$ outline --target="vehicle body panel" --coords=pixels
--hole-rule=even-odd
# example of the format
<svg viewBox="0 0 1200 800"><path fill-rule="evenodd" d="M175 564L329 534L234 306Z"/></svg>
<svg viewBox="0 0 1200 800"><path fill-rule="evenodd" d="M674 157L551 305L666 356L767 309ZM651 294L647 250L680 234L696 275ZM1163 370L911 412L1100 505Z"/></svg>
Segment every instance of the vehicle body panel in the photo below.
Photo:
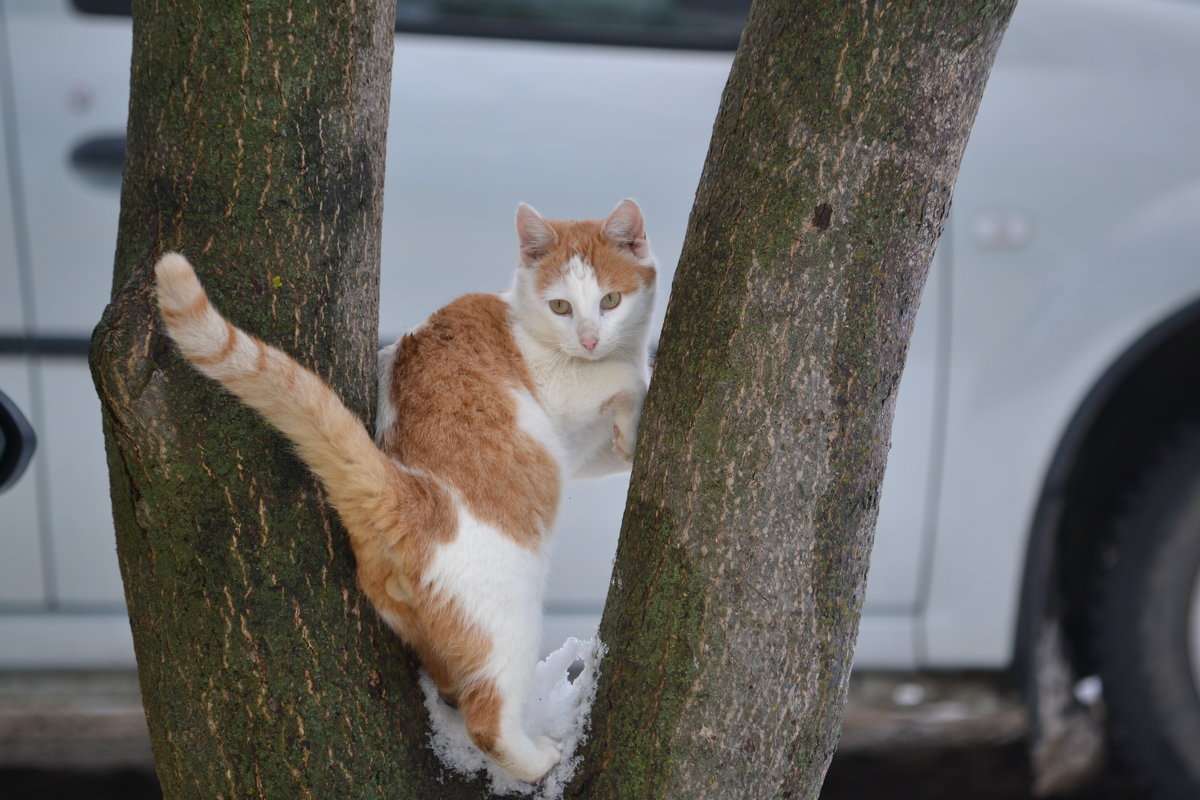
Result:
<svg viewBox="0 0 1200 800"><path fill-rule="evenodd" d="M1050 462L1076 410L1110 364L1156 322L1200 295L1200 154L1200 105L1192 101L1200 81L1200 4L1165 0L1024 0L1018 6L982 105L956 191L953 213L930 273L901 386L856 658L860 668L1001 668L1012 660L1027 536ZM130 20L81 14L65 3L0 0L12 67L0 143L12 157L0 165L0 337L75 341L75 356L55 358L31 349L0 354L0 386L27 409L44 442L28 476L0 500L0 667L132 665L132 652L115 554L97 400L80 353L109 296L119 192L118 173L72 159L80 144L120 137L125 126ZM381 337L390 340L459 293L506 289L517 257L512 217L519 200L555 217L601 216L626 195L641 202L660 263L658 321L662 315L730 59L730 54L405 35L396 36L383 233ZM624 502L625 478L568 486L548 586L545 646L589 632L603 604ZM17 247L22 224L27 235L27 268Z"/></svg>
<svg viewBox="0 0 1200 800"><path fill-rule="evenodd" d="M949 245L954 272L945 460L919 662L946 667L1001 665L1011 659L1028 533L1052 459L1078 408L1112 363L1154 325L1200 295L1200 105L1194 102L1200 79L1200 6L1194 3L1162 2L1131 3L1070 0L1019 4L985 95L957 183ZM996 226L1028 225L1027 240L1011 246L997 240Z"/></svg>

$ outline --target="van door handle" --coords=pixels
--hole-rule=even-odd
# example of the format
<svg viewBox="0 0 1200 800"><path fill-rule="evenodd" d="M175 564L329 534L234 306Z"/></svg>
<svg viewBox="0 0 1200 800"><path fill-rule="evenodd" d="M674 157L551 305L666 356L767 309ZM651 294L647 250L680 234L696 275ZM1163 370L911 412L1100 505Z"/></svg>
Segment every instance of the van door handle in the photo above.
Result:
<svg viewBox="0 0 1200 800"><path fill-rule="evenodd" d="M21 476L27 467L36 447L36 436L32 427L7 395L0 391L0 493L12 486Z"/></svg>
<svg viewBox="0 0 1200 800"><path fill-rule="evenodd" d="M91 177L103 179L119 178L123 171L125 155L126 141L124 134L98 136L84 140L74 147L70 155L70 161L73 167Z"/></svg>

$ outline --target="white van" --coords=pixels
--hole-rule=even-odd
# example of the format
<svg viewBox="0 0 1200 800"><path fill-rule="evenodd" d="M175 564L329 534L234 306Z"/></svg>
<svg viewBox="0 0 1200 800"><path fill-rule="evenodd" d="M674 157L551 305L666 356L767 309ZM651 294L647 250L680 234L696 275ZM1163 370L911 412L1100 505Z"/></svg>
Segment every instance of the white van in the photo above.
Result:
<svg viewBox="0 0 1200 800"><path fill-rule="evenodd" d="M1166 797L1200 797L1200 88L1200 0L1021 0L1001 50L962 167L952 214L930 275L901 388L856 659L860 670L1018 669L1040 722L1072 716L1074 681L1099 674L1116 738ZM455 18L453 1L402 2L398 14L384 227L381 337L390 338L456 294L504 288L514 262L512 211L521 199L556 217L598 217L625 195L640 200L669 285L745 2L725 0L593 0L473 3L492 16L516 4L528 16L518 24L494 16ZM114 549L98 408L85 361L86 341L108 297L117 217L130 43L128 1L0 0L0 387L31 420L40 443L27 474L0 497L0 669L132 668L133 655ZM549 645L590 630L602 606L623 503L623 480L573 486L564 511L547 601ZM598 102L620 88L619 107Z"/></svg>

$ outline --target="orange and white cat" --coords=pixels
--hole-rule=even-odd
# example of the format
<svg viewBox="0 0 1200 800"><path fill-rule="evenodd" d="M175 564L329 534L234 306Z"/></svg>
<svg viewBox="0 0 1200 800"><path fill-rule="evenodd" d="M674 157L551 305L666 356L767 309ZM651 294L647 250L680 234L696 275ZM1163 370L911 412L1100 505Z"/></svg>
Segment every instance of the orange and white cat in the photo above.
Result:
<svg viewBox="0 0 1200 800"><path fill-rule="evenodd" d="M527 735L522 718L539 644L547 545L565 480L628 470L648 379L648 327L653 303L655 267L640 210L632 200L623 200L604 221L549 221L522 203L515 218L521 254L514 282L508 292L461 296L381 352L375 441L330 388L291 357L231 325L211 304L186 258L168 253L155 265L159 306L168 331L185 358L259 412L293 441L300 456L320 479L351 537L361 587L384 621L412 646L444 698L461 710L473 743L513 776L531 783L539 781L561 757L556 741Z"/></svg>

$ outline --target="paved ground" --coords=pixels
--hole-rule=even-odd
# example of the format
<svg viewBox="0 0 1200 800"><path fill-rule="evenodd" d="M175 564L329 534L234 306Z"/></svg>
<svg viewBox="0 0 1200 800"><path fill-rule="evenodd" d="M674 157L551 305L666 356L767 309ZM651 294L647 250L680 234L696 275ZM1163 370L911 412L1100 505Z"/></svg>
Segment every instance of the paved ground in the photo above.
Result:
<svg viewBox="0 0 1200 800"><path fill-rule="evenodd" d="M0 769L27 768L102 770L149 767L152 763L148 735L142 710L136 676L132 671L107 673L0 674ZM0 784L0 798L7 796Z"/></svg>
<svg viewBox="0 0 1200 800"><path fill-rule="evenodd" d="M1026 718L1018 697L1002 683L987 677L957 675L925 680L873 674L852 682L841 744L828 772L821 797L827 800L1033 800L1032 779L1026 753ZM1127 778L1113 767L1069 795L1060 795L1056 800L1143 800Z"/></svg>
<svg viewBox="0 0 1200 800"><path fill-rule="evenodd" d="M827 776L821 798L827 800L1034 800L1030 789L1031 781L1023 741L1004 745L980 745L932 748L896 748L883 752L853 752L836 756ZM1124 777L1114 773L1106 773L1069 795L1059 795L1055 800L1143 800Z"/></svg>
<svg viewBox="0 0 1200 800"><path fill-rule="evenodd" d="M827 777L821 800L1031 800L1030 776L1025 754L1023 711L1011 693L989 679L962 675L935 681L873 675L853 682L840 750ZM0 674L0 796L6 800L147 800L160 797L151 766L148 738L132 673L111 674L20 676ZM1121 775L1112 770L1064 800L1142 800Z"/></svg>

